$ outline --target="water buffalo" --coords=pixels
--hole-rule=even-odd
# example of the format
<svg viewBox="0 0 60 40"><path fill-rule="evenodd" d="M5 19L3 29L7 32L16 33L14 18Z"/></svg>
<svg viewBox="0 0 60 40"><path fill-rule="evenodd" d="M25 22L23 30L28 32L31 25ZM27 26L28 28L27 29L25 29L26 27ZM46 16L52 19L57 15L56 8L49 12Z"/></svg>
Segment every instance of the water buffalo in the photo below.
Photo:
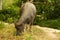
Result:
<svg viewBox="0 0 60 40"><path fill-rule="evenodd" d="M21 7L21 16L18 22L15 23L15 27L17 31L17 34L22 33L24 30L24 24L27 24L32 25L36 14L36 8L34 4L30 2L28 2L24 3ZM31 30L31 25L30 28Z"/></svg>

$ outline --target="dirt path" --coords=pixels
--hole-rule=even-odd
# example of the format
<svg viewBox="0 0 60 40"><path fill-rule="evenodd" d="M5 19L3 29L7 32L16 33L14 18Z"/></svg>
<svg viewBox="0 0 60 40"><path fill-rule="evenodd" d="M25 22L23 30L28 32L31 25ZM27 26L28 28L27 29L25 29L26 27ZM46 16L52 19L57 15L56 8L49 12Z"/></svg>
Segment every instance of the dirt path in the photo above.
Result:
<svg viewBox="0 0 60 40"><path fill-rule="evenodd" d="M42 38L42 40L60 40L60 37L59 38L57 34L56 36L56 33L60 33L60 30L50 28L37 26L33 26L43 31L45 35L45 38ZM60 36L60 34L58 35ZM40 37L40 39L41 39L41 38Z"/></svg>

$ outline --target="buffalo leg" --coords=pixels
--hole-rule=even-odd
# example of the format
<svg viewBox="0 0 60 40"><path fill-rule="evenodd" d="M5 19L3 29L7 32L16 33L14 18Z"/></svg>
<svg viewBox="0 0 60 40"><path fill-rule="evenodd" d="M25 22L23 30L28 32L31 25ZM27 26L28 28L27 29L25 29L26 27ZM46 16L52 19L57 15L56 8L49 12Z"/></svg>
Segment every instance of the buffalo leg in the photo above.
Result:
<svg viewBox="0 0 60 40"><path fill-rule="evenodd" d="M30 25L33 25L34 18L33 17L30 21L29 26L29 31L32 32L32 26Z"/></svg>

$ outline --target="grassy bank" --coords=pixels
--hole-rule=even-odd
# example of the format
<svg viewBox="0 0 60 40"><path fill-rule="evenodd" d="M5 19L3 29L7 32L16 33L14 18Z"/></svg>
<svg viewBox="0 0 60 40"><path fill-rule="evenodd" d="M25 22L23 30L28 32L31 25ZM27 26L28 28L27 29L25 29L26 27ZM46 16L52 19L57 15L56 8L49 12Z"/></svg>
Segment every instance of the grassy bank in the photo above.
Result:
<svg viewBox="0 0 60 40"><path fill-rule="evenodd" d="M48 27L56 29L60 29L60 19L53 19L49 20L43 20L39 21L41 20L37 21L38 22L37 25L39 25L43 27Z"/></svg>

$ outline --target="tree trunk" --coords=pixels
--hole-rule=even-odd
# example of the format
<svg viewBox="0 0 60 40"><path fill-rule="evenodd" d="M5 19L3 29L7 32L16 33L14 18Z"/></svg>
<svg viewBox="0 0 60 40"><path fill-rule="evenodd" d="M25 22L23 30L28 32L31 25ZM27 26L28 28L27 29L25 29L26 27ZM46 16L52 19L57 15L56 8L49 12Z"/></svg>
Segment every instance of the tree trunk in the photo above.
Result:
<svg viewBox="0 0 60 40"><path fill-rule="evenodd" d="M2 0L0 0L0 10L2 10Z"/></svg>

